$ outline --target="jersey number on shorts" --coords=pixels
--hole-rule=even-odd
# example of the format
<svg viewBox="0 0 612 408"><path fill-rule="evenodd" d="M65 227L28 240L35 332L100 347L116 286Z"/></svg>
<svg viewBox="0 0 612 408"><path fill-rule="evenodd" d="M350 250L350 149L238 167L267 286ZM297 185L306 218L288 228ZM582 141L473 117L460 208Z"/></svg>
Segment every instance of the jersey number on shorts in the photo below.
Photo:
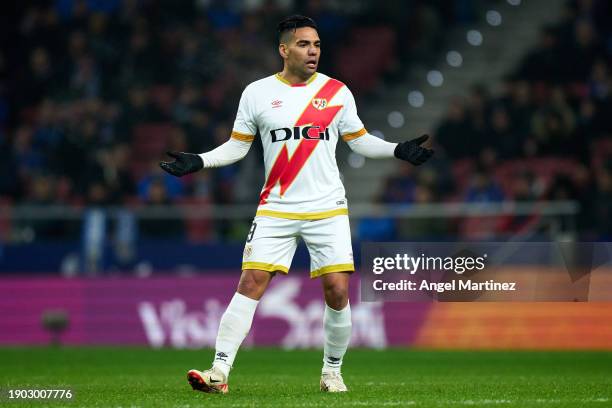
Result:
<svg viewBox="0 0 612 408"><path fill-rule="evenodd" d="M255 230L257 226L257 223L253 222L249 232L247 236L247 238L246 242L249 243L252 241Z"/></svg>

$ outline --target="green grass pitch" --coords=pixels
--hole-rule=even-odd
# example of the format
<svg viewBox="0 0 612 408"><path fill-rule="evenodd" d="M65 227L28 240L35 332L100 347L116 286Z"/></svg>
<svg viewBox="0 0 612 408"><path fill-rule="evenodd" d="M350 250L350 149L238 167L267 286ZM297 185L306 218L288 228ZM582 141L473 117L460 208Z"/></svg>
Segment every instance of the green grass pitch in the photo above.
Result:
<svg viewBox="0 0 612 408"><path fill-rule="evenodd" d="M612 352L504 352L420 351L401 349L378 351L356 349L348 351L343 372L349 391L346 395L324 394L318 391L321 351L285 351L278 349L245 349L240 351L230 382L230 393L226 395L211 395L192 391L186 380L186 371L191 368L208 368L212 355L211 350L154 350L142 348L2 348L0 352L0 407L179 407L391 407L612 407ZM71 401L31 400L8 400L6 390L11 389L72 388L75 397Z"/></svg>

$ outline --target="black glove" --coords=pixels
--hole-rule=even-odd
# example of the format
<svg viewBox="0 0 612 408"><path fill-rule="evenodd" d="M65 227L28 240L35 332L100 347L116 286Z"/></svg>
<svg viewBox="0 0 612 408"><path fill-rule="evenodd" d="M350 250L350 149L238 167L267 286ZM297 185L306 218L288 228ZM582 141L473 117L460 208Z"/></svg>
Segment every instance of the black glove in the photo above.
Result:
<svg viewBox="0 0 612 408"><path fill-rule="evenodd" d="M165 153L177 160L170 162L161 161L159 164L162 169L171 174L178 177L195 172L203 168L203 163L202 159L199 155L190 153L178 152L171 151Z"/></svg>
<svg viewBox="0 0 612 408"><path fill-rule="evenodd" d="M419 146L430 137L427 135L424 135L412 140L400 143L396 147L393 154L399 159L407 161L415 165L421 165L431 157L435 152L431 149L426 148Z"/></svg>

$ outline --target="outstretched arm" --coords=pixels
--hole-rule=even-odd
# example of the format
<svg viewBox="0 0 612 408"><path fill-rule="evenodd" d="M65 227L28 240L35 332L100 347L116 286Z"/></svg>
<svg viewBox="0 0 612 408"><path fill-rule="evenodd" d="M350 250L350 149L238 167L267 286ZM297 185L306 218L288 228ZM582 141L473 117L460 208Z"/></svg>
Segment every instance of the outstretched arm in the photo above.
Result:
<svg viewBox="0 0 612 408"><path fill-rule="evenodd" d="M199 154L180 152L167 152L167 154L176 160L169 162L162 161L159 164L162 169L175 176L180 177L200 170L203 168L220 167L235 163L245 157L249 150L252 143L231 137L227 142L208 152Z"/></svg>
<svg viewBox="0 0 612 408"><path fill-rule="evenodd" d="M168 155L176 159L171 162L160 162L160 167L169 173L178 177L195 172L203 168L220 167L235 163L245 157L248 152L257 132L257 126L253 115L254 103L248 86L243 93L240 100L239 106L230 139L225 143L210 151L202 154L198 154L179 152L168 152Z"/></svg>
<svg viewBox="0 0 612 408"><path fill-rule="evenodd" d="M375 159L382 158L388 158L395 157L409 162L415 165L419 165L425 162L433 155L434 151L430 149L420 146L428 139L429 135L424 135L412 140L400 143L391 143L366 133L363 135L347 142L349 146L353 151L366 157Z"/></svg>

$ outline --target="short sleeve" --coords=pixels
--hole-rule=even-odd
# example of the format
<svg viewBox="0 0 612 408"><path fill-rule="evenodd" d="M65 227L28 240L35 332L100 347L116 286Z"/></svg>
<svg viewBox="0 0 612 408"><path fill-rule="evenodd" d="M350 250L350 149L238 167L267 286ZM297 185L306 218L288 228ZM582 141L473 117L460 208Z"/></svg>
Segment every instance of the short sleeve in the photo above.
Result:
<svg viewBox="0 0 612 408"><path fill-rule="evenodd" d="M238 109L232 132L231 137L241 141L252 142L257 132L257 128L253 112L254 112L254 108L251 95L250 97L249 86L243 92L240 100Z"/></svg>
<svg viewBox="0 0 612 408"><path fill-rule="evenodd" d="M347 142L355 139L367 133L362 122L358 116L354 98L350 90L346 87L344 105L340 119L338 128L343 140Z"/></svg>

